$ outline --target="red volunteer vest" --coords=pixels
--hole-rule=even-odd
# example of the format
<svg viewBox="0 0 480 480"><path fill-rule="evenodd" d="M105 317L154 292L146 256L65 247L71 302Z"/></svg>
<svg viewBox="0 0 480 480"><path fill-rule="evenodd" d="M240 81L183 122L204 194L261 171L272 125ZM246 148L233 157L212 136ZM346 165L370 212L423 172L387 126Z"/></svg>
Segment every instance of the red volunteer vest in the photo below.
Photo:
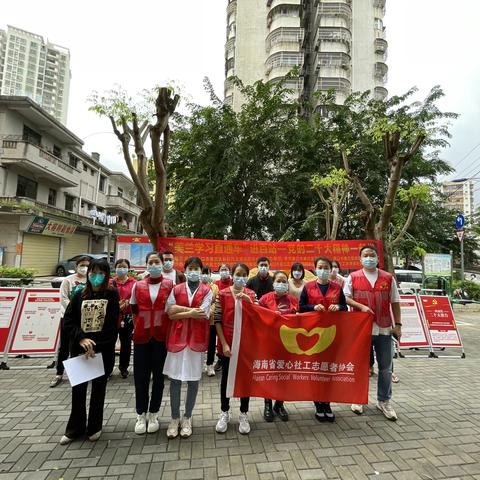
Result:
<svg viewBox="0 0 480 480"><path fill-rule="evenodd" d="M219 298L222 309L222 327L226 342L230 347L232 346L234 325L235 307L235 299L230 288L219 291ZM255 292L247 288L244 288L243 292L249 296L254 302L255 298ZM219 355L223 355L223 351L220 339L217 340L217 350Z"/></svg>
<svg viewBox="0 0 480 480"><path fill-rule="evenodd" d="M118 277L115 277L112 282L112 286L116 288L118 292L120 300L130 300L133 286L137 283L135 279L131 277L127 277L124 283L121 283ZM118 328L121 328L121 323L124 319L125 315L129 315L132 313L130 305L124 312L120 312L118 323Z"/></svg>
<svg viewBox="0 0 480 480"><path fill-rule="evenodd" d="M338 305L340 301L341 288L339 284L331 281L328 283L328 287L326 295L324 296L318 285L316 280L307 283L304 288L307 292L308 296L308 304L313 305L322 304L327 311L330 305Z"/></svg>
<svg viewBox="0 0 480 480"><path fill-rule="evenodd" d="M192 351L201 352L207 350L209 341L210 325L209 316L208 318L196 319L191 318L183 319L170 320L169 328L167 338L167 350L174 353L182 351L188 346ZM207 294L212 291L208 286L201 282L193 297L191 306L189 305L187 289L189 284L183 283L176 285L173 289L177 305L194 308L199 308Z"/></svg>
<svg viewBox="0 0 480 480"><path fill-rule="evenodd" d="M279 309L277 301L278 297L275 296L275 292L270 292L260 297L259 304L270 310L274 311L278 311ZM280 312L283 314L290 314L295 313L299 311L299 306L297 298L287 293L286 298L289 303L289 312ZM284 299L284 297L281 298Z"/></svg>
<svg viewBox="0 0 480 480"><path fill-rule="evenodd" d="M165 342L168 324L168 317L165 311L166 302L173 287L173 282L168 279L162 279L160 283L158 294L153 305L152 304L149 289L149 278L137 282L135 289L135 296L139 310L138 314L134 316L134 328L133 341L137 344L142 344L146 343L152 338L160 342Z"/></svg>
<svg viewBox="0 0 480 480"><path fill-rule="evenodd" d="M219 290L220 291L233 285L233 281L231 277L230 277L226 280L221 279L216 281L215 284L218 286Z"/></svg>
<svg viewBox="0 0 480 480"><path fill-rule="evenodd" d="M392 320L390 312L390 297L393 278L391 274L382 270L378 269L378 278L373 288L362 270L351 273L352 285L352 298L356 301L371 308L374 313L374 320L377 325L382 328L392 327Z"/></svg>

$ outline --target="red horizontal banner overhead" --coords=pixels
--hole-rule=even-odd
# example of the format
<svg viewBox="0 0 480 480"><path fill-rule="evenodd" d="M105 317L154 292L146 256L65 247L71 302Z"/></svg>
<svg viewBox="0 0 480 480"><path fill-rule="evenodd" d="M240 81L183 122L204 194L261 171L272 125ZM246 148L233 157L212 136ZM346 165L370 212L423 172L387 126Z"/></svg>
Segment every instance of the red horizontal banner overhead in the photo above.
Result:
<svg viewBox="0 0 480 480"><path fill-rule="evenodd" d="M359 256L359 249L366 244L372 244L378 247L380 266L383 266L383 255L380 241L366 240L311 241L293 242L281 242L199 239L166 237L158 239L158 251L172 250L176 257L176 264L180 267L189 256L199 256L205 264L210 266L214 271L222 263L244 262L251 267L256 265L257 259L261 256L267 256L270 260L272 269L280 269L289 270L293 262L301 262L309 269L313 269L313 262L316 257L323 256L339 261L343 269L360 269ZM130 236L122 235L117 237L117 256L128 256L130 251L131 259L134 259L133 266L144 266L144 254L149 248L148 238L144 236ZM135 252L140 252L137 258Z"/></svg>
<svg viewBox="0 0 480 480"><path fill-rule="evenodd" d="M368 404L369 358L370 354L372 319L370 314L358 312L316 312L293 315L282 315L253 304L243 303L240 308L237 302L235 314L235 327L227 390L227 396L238 397L256 397L292 401L315 401Z"/></svg>

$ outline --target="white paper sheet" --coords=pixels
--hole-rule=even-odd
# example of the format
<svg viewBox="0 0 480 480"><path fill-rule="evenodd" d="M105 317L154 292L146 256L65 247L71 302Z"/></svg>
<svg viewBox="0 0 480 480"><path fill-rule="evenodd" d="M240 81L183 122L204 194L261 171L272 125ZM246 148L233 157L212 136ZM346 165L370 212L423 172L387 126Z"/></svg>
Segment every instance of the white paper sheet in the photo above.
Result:
<svg viewBox="0 0 480 480"><path fill-rule="evenodd" d="M97 353L94 358L87 358L84 354L67 360L63 362L64 367L72 387L99 377L105 374L102 353Z"/></svg>

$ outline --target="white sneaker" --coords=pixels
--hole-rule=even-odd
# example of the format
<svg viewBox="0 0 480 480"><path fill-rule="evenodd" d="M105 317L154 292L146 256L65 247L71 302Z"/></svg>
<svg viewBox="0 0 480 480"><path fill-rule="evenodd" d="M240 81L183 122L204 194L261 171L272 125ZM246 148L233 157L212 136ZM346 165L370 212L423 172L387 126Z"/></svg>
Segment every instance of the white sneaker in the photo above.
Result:
<svg viewBox="0 0 480 480"><path fill-rule="evenodd" d="M352 404L351 407L352 412L353 412L358 415L364 414L363 413L363 405L357 404Z"/></svg>
<svg viewBox="0 0 480 480"><path fill-rule="evenodd" d="M146 414L137 415L137 421L135 425L135 429L134 430L136 434L141 435L146 433L147 426L146 421Z"/></svg>
<svg viewBox="0 0 480 480"><path fill-rule="evenodd" d="M96 442L100 437L102 433L102 429L94 434L88 437L89 441L94 442Z"/></svg>
<svg viewBox="0 0 480 480"><path fill-rule="evenodd" d="M178 419L172 419L167 428L167 430L166 434L169 439L173 439L177 437L179 433L180 420Z"/></svg>
<svg viewBox="0 0 480 480"><path fill-rule="evenodd" d="M191 436L192 434L192 422L191 418L183 417L180 428L180 436L183 438L187 438Z"/></svg>
<svg viewBox="0 0 480 480"><path fill-rule="evenodd" d="M160 427L158 419L158 413L149 413L148 416L148 425L147 432L150 433L154 433L158 431Z"/></svg>
<svg viewBox="0 0 480 480"><path fill-rule="evenodd" d="M215 429L217 433L224 433L226 432L228 428L228 424L230 421L230 415L229 411L225 412L222 411L217 422Z"/></svg>
<svg viewBox="0 0 480 480"><path fill-rule="evenodd" d="M73 439L68 437L65 435L63 435L60 440L60 445L66 445L72 442L73 440Z"/></svg>
<svg viewBox="0 0 480 480"><path fill-rule="evenodd" d="M247 413L240 413L239 416L239 433L244 434L249 434L251 429Z"/></svg>
<svg viewBox="0 0 480 480"><path fill-rule="evenodd" d="M212 377L215 376L215 370L213 365L207 365L206 370L206 372L208 377Z"/></svg>
<svg viewBox="0 0 480 480"><path fill-rule="evenodd" d="M377 404L377 408L383 413L386 418L390 420L395 421L397 420L397 415L395 411L391 405L389 400L385 401L378 401Z"/></svg>

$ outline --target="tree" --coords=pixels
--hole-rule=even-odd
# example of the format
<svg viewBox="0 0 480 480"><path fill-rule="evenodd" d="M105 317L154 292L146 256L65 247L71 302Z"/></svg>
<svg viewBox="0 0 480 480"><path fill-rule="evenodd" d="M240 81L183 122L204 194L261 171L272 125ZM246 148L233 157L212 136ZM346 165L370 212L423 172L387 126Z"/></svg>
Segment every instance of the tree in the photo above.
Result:
<svg viewBox="0 0 480 480"><path fill-rule="evenodd" d="M153 248L157 249L158 237L166 237L167 177L167 167L169 154L171 133L169 122L177 107L180 98L178 94L174 95L171 89L166 87L162 87L142 92L141 100L136 102L123 90L119 88L109 91L106 95L102 96L95 92L90 98L91 105L90 110L109 119L114 133L121 144L123 156L132 179L138 191L140 205L142 210L139 219L148 237ZM151 197L147 170L148 160L145 144L149 137L155 175L155 196ZM130 141L133 141L133 149L137 164L137 170L134 167Z"/></svg>
<svg viewBox="0 0 480 480"><path fill-rule="evenodd" d="M342 211L344 208L346 199L351 189L351 185L347 173L344 169L338 169L334 167L325 175L321 175L317 173L312 176L311 181L312 189L316 192L325 208L325 222L326 240L336 240L341 219Z"/></svg>

